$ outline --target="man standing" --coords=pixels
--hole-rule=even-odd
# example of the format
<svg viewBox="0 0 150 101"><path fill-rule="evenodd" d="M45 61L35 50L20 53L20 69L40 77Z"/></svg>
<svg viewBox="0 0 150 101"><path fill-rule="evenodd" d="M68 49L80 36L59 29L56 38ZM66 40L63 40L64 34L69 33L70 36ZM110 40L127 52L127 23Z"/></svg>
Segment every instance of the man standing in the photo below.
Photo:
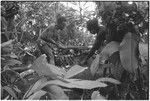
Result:
<svg viewBox="0 0 150 101"><path fill-rule="evenodd" d="M58 33L59 35L58 31L60 30L63 30L64 29L66 25L66 21L65 17L64 17L60 15L58 15L56 20L56 24L54 26L50 26L43 31L41 36L40 37L37 42L39 47L39 50L40 48L42 54L46 54L47 55L47 59L48 63L56 65L55 64L53 52L52 48L53 49L56 45L59 49L60 48L64 49L66 47L61 46L59 43L59 37Z"/></svg>
<svg viewBox="0 0 150 101"><path fill-rule="evenodd" d="M88 60L95 52L97 50L102 46L103 46L104 42L106 39L106 35L107 31L105 27L103 26L99 26L98 21L95 17L94 19L88 21L87 24L87 28L90 32L91 34L95 35L96 33L96 39L91 49L90 48L90 52L89 52L87 57L80 63L82 64L86 64Z"/></svg>

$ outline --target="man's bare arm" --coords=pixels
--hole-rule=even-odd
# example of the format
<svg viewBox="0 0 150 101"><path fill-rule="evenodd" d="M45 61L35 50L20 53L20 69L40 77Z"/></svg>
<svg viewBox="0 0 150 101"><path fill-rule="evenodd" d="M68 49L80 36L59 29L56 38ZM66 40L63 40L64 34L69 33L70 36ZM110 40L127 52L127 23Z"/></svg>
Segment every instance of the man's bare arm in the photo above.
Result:
<svg viewBox="0 0 150 101"><path fill-rule="evenodd" d="M57 46L58 48L59 46L52 38L48 38L45 36L41 36L41 39L49 43L51 43Z"/></svg>
<svg viewBox="0 0 150 101"><path fill-rule="evenodd" d="M95 52L95 51L99 49L102 45L105 39L106 30L105 32L104 30L99 33L98 34L96 37L96 39L93 45L93 46L90 51L86 59L87 61Z"/></svg>
<svg viewBox="0 0 150 101"><path fill-rule="evenodd" d="M42 33L40 36L40 40L41 39L49 43L51 43L57 46L58 48L59 46L50 36L49 38L49 34L53 34L52 33L50 30L52 26L48 26Z"/></svg>

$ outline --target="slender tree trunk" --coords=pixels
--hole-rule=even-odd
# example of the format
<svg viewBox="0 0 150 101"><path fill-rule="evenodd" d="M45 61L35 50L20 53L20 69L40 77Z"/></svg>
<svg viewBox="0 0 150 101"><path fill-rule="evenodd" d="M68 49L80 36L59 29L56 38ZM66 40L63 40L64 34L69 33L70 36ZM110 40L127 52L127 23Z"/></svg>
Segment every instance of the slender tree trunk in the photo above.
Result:
<svg viewBox="0 0 150 101"><path fill-rule="evenodd" d="M79 0L79 4L80 16L81 24L82 22L82 11L81 2Z"/></svg>
<svg viewBox="0 0 150 101"><path fill-rule="evenodd" d="M58 6L59 2L56 2L55 4L55 8L54 21L56 22L58 12L59 14L58 10L59 12Z"/></svg>

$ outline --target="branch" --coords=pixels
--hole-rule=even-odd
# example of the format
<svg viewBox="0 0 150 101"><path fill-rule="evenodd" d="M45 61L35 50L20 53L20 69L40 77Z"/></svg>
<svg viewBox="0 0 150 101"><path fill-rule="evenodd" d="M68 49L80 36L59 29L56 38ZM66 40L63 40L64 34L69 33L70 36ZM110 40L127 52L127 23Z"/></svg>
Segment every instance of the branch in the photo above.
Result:
<svg viewBox="0 0 150 101"><path fill-rule="evenodd" d="M86 1L83 6L85 6L87 3L87 1Z"/></svg>
<svg viewBox="0 0 150 101"><path fill-rule="evenodd" d="M25 18L19 22L15 27L16 28L17 28L23 25L23 24L29 19Z"/></svg>
<svg viewBox="0 0 150 101"><path fill-rule="evenodd" d="M83 50L87 50L91 48L87 46L67 46L67 49L76 49Z"/></svg>
<svg viewBox="0 0 150 101"><path fill-rule="evenodd" d="M45 30L48 30L51 25L51 23L42 33L41 31L41 35L47 31Z"/></svg>
<svg viewBox="0 0 150 101"><path fill-rule="evenodd" d="M32 56L35 57L34 55L29 52L25 50L20 47L18 47L19 49Z"/></svg>

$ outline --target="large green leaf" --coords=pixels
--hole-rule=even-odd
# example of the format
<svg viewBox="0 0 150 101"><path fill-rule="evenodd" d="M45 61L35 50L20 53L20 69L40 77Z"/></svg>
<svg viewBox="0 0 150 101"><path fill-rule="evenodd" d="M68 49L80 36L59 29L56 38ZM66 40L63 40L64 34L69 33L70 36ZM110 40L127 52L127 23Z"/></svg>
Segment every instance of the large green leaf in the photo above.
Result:
<svg viewBox="0 0 150 101"><path fill-rule="evenodd" d="M38 89L41 85L47 81L47 79L46 78L42 78L40 79L39 79L36 83L31 86L25 94L23 98L23 99L28 97L29 96L33 93L37 91L37 90L41 90L39 89Z"/></svg>
<svg viewBox="0 0 150 101"><path fill-rule="evenodd" d="M2 48L1 49L2 54L10 54L11 53L13 49L13 45L11 44L9 45L8 45Z"/></svg>
<svg viewBox="0 0 150 101"><path fill-rule="evenodd" d="M3 90L6 90L13 98L18 99L16 94L15 93L13 89L7 86L5 86L4 85Z"/></svg>
<svg viewBox="0 0 150 101"><path fill-rule="evenodd" d="M41 100L39 99L48 92L41 90L40 90L38 91L29 97L28 100Z"/></svg>
<svg viewBox="0 0 150 101"><path fill-rule="evenodd" d="M98 81L103 82L109 82L115 84L120 84L120 82L119 81L112 78L106 78L108 77L104 78L100 78L96 80Z"/></svg>
<svg viewBox="0 0 150 101"><path fill-rule="evenodd" d="M143 43L139 43L139 50L142 62L144 65L146 63L145 60L148 60L148 44Z"/></svg>
<svg viewBox="0 0 150 101"><path fill-rule="evenodd" d="M31 68L37 72L40 76L43 75L49 76L49 77L53 78L57 78L57 76L63 76L64 75L64 71L63 73L62 70L59 68L53 65L47 63L46 59L46 55L44 55L46 54L42 55L37 59L36 59L31 67Z"/></svg>
<svg viewBox="0 0 150 101"><path fill-rule="evenodd" d="M7 60L6 63L3 64L11 66L17 65L21 65L22 64L19 60L13 59L9 60Z"/></svg>
<svg viewBox="0 0 150 101"><path fill-rule="evenodd" d="M9 40L9 41L2 43L1 46L3 48L9 46L10 44L12 48L12 43L16 40Z"/></svg>
<svg viewBox="0 0 150 101"><path fill-rule="evenodd" d="M74 88L87 89L91 89L99 87L104 87L108 86L104 83L102 83L98 81L83 80L75 79L66 79L66 81L70 82L68 83L58 80L55 80L49 81L46 83L45 83L40 87L42 88L49 84L53 84L65 87L70 88Z"/></svg>
<svg viewBox="0 0 150 101"><path fill-rule="evenodd" d="M46 88L46 90L50 96L52 100L69 100L68 96L65 94L62 88L56 85L47 85Z"/></svg>
<svg viewBox="0 0 150 101"><path fill-rule="evenodd" d="M98 70L99 66L99 59L100 55L99 54L95 56L97 57L93 60L93 61L90 67L91 75L92 73L93 77Z"/></svg>
<svg viewBox="0 0 150 101"><path fill-rule="evenodd" d="M124 37L123 40L120 45L119 49L121 62L125 70L126 70L131 73L135 73L135 71L138 67L138 61L136 57L136 53L137 49L136 51L138 45L137 41L134 39L136 38L133 33L129 33L131 32L127 33Z"/></svg>
<svg viewBox="0 0 150 101"><path fill-rule="evenodd" d="M18 56L16 55L14 54L16 53L12 53L8 54L5 54L1 56L4 57L10 57L14 59L16 58L17 60Z"/></svg>
<svg viewBox="0 0 150 101"><path fill-rule="evenodd" d="M113 41L109 43L104 47L104 48L100 54L100 60L103 64L105 61L106 60L115 52L118 51L119 45L119 43L114 41Z"/></svg>
<svg viewBox="0 0 150 101"><path fill-rule="evenodd" d="M104 87L108 86L104 83L98 82L98 81L84 80L76 80L72 81L71 79L66 81L70 81L71 84L75 85L75 86L80 88L83 89L91 89L99 87Z"/></svg>
<svg viewBox="0 0 150 101"><path fill-rule="evenodd" d="M73 65L75 66L72 66L64 77L65 78L70 78L82 72L86 69L88 68L86 67L82 67L78 65Z"/></svg>

